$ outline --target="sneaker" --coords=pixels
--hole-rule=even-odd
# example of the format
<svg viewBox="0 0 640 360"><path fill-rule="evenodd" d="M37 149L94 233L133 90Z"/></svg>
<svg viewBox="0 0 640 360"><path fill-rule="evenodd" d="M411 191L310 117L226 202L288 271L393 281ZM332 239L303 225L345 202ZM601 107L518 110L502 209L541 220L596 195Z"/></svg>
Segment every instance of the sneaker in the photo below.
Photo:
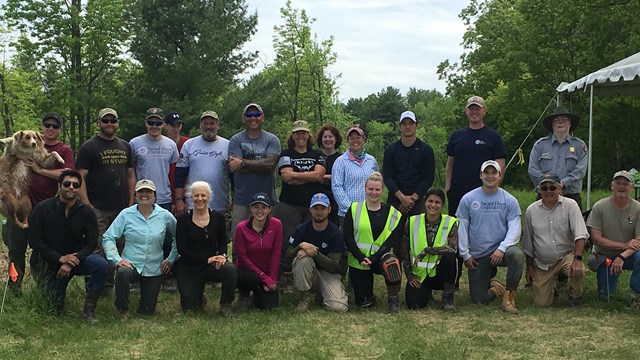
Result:
<svg viewBox="0 0 640 360"><path fill-rule="evenodd" d="M129 310L127 309L120 309L119 312L121 320L121 321L125 322L128 321Z"/></svg>
<svg viewBox="0 0 640 360"><path fill-rule="evenodd" d="M581 297L577 297L579 298L570 298L569 301L569 307L571 308L575 308L584 305L583 298Z"/></svg>
<svg viewBox="0 0 640 360"><path fill-rule="evenodd" d="M388 299L388 312L392 314L396 314L399 313L400 308L399 307L399 298L396 294L396 296L390 296Z"/></svg>
<svg viewBox="0 0 640 360"><path fill-rule="evenodd" d="M372 296L370 297L364 297L360 305L358 306L361 308L369 308L374 306L375 302L375 298Z"/></svg>
<svg viewBox="0 0 640 360"><path fill-rule="evenodd" d="M221 316L226 317L227 317L231 316L232 312L232 308L231 303L221 303L219 312Z"/></svg>
<svg viewBox="0 0 640 360"><path fill-rule="evenodd" d="M453 292L443 292L442 294L443 310L446 311L455 311L454 296Z"/></svg>
<svg viewBox="0 0 640 360"><path fill-rule="evenodd" d="M249 310L251 301L251 297L249 296L240 296L237 302L236 307L236 308L238 312L245 312Z"/></svg>
<svg viewBox="0 0 640 360"><path fill-rule="evenodd" d="M167 292L172 293L176 292L177 290L174 279L173 278L168 276L163 280L162 287L163 291Z"/></svg>

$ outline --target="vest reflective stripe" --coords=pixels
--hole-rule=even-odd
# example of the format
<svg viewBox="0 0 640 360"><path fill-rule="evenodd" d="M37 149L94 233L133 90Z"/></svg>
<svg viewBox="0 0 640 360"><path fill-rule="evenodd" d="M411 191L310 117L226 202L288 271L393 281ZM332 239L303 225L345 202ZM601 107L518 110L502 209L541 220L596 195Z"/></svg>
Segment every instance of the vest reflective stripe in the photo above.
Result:
<svg viewBox="0 0 640 360"><path fill-rule="evenodd" d="M426 255L416 266L415 259L422 250L428 246L425 224L426 218L425 214L413 216L408 220L411 227L410 236L410 247L412 266L412 271L414 275L418 276L421 282L427 277L434 277L436 274L436 267L440 260L441 255ZM448 241L448 237L453 225L457 223L457 219L447 215L442 215L441 221L437 232L432 247L437 247L446 245Z"/></svg>
<svg viewBox="0 0 640 360"><path fill-rule="evenodd" d="M365 257L375 254L398 225L402 216L400 212L393 207L391 207L383 230L376 240L373 239L372 229L365 202L352 203L350 210L353 217L354 238L357 246ZM355 268L369 270L361 265L355 256L349 253L348 260L348 265Z"/></svg>

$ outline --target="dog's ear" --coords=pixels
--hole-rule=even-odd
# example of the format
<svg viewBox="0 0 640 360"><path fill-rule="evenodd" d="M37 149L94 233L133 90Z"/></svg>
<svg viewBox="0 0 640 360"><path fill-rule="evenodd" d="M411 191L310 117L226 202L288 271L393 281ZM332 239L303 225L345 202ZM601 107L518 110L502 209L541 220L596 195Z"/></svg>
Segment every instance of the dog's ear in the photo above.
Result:
<svg viewBox="0 0 640 360"><path fill-rule="evenodd" d="M43 136L40 132L36 132L36 135L38 142L42 142L43 140Z"/></svg>
<svg viewBox="0 0 640 360"><path fill-rule="evenodd" d="M16 133L15 133L13 137L15 139L13 140L17 142L22 139L24 135L24 131L20 131Z"/></svg>

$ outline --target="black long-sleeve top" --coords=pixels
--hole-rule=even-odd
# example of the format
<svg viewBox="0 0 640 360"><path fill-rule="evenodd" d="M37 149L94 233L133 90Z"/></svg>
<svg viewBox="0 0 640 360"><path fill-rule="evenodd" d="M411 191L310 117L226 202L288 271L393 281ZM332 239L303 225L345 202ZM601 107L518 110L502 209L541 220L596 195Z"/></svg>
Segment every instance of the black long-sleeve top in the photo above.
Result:
<svg viewBox="0 0 640 360"><path fill-rule="evenodd" d="M198 265L206 266L208 261L209 257L217 255L226 255L227 249L227 240L225 220L223 214L209 209L210 220L208 225L203 228L195 224L192 220L192 210L185 213L177 218L176 233L176 244L179 255L181 264L193 266Z"/></svg>
<svg viewBox="0 0 640 360"><path fill-rule="evenodd" d="M348 251L360 262L364 260L366 256L362 253L355 242L353 218L350 208L345 215L344 225L343 227L344 241ZM377 252L368 258L375 264L384 254L391 251L391 249L397 247L402 236L405 222L404 215L399 221L397 226L383 243ZM391 210L391 206L383 203L380 209L376 211L367 210L373 237L375 240L382 232L386 223L388 215Z"/></svg>
<svg viewBox="0 0 640 360"><path fill-rule="evenodd" d="M66 204L55 197L39 202L33 209L29 217L28 240L33 251L30 262L33 267L39 269L41 265L46 265L48 271L56 271L60 267L59 258L68 254L77 253L77 257L81 262L96 249L99 234L96 216L94 210L87 206L78 199L65 215Z"/></svg>
<svg viewBox="0 0 640 360"><path fill-rule="evenodd" d="M388 189L388 199L395 198L395 193L399 190L405 195L411 195L415 192L422 199L433 183L435 174L435 164L434 153L431 146L418 139L415 142L411 147L405 147L400 140L387 146L384 152L383 165L384 184Z"/></svg>

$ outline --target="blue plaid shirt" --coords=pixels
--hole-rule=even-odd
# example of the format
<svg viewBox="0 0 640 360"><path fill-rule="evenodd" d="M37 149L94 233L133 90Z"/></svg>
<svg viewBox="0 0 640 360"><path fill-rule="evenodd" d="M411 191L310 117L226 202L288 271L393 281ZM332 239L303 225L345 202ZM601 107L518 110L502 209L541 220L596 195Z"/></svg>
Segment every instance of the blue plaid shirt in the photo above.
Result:
<svg viewBox="0 0 640 360"><path fill-rule="evenodd" d="M352 202L360 202L365 200L365 186L368 176L375 171L379 171L379 167L375 158L367 153L361 164L351 158L348 149L344 154L337 158L333 164L331 181L333 194L337 203L339 208L338 215L344 217Z"/></svg>

